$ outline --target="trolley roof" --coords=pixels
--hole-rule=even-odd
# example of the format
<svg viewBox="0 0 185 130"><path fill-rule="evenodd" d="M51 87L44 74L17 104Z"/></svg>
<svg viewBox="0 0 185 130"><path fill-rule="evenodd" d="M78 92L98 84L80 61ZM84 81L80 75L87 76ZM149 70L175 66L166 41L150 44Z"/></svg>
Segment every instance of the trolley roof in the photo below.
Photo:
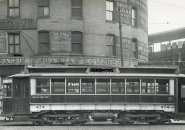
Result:
<svg viewBox="0 0 185 130"><path fill-rule="evenodd" d="M34 66L29 66L25 72L23 73L17 74L10 76L11 78L22 77L149 77L185 77L184 75L178 73L178 67L176 66L172 66L168 67L164 66L163 67L159 66L147 66L127 67L121 67L117 68L113 67L91 66L48 66L44 67Z"/></svg>
<svg viewBox="0 0 185 130"><path fill-rule="evenodd" d="M10 76L10 78L14 78L29 77L167 77L171 78L180 77L185 77L185 75L181 74L180 75L174 74L156 74L140 73L129 73L119 74L121 73L117 74L110 74L106 73L102 74L97 73L93 74L89 73L91 74L83 73L85 74L79 73L81 74L73 73L31 73L27 74L17 74Z"/></svg>

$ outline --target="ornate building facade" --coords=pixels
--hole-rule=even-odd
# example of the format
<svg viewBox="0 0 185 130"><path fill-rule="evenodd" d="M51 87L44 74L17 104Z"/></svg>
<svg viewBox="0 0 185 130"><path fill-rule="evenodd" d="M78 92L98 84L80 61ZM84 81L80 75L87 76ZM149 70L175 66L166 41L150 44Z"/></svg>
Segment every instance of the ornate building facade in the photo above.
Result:
<svg viewBox="0 0 185 130"><path fill-rule="evenodd" d="M185 28L178 28L180 29L176 29L162 32L149 35L149 55L148 60L149 58L149 63L159 65L175 65L179 66L179 73L185 73L185 63L184 65L185 57Z"/></svg>
<svg viewBox="0 0 185 130"><path fill-rule="evenodd" d="M134 66L138 64L138 62L148 61L148 23L147 19L148 17L147 0L0 0L0 72L1 84L3 84L3 79L10 75L24 71L25 66L32 65L36 65L45 66L49 65L64 66L72 65L85 66L91 65L96 66L101 66L118 67L122 66L126 67L130 66Z"/></svg>

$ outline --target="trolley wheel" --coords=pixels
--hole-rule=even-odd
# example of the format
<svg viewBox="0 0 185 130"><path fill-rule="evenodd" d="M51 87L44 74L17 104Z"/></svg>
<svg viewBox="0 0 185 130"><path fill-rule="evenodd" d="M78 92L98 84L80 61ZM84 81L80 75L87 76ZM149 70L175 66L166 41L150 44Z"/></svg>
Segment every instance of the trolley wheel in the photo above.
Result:
<svg viewBox="0 0 185 130"><path fill-rule="evenodd" d="M40 120L36 123L38 123L38 125L42 126L47 125L51 125L53 123L49 122L48 117L44 116L42 116L41 118L40 116Z"/></svg>
<svg viewBox="0 0 185 130"><path fill-rule="evenodd" d="M127 113L120 113L117 118L119 124L122 125L129 125L133 123L133 122L130 121L130 118L125 114Z"/></svg>

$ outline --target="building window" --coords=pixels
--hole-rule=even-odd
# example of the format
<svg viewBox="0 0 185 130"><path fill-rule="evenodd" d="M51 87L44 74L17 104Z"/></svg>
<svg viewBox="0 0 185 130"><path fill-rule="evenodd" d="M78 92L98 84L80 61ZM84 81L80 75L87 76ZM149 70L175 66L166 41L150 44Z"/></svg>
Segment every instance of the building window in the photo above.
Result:
<svg viewBox="0 0 185 130"><path fill-rule="evenodd" d="M20 34L12 33L13 34L8 34L9 48L9 54L19 54L20 52Z"/></svg>
<svg viewBox="0 0 185 130"><path fill-rule="evenodd" d="M49 0L38 0L38 17L41 18L45 17L49 17Z"/></svg>
<svg viewBox="0 0 185 130"><path fill-rule="evenodd" d="M71 12L72 18L77 18L81 19L82 17L82 0L71 0Z"/></svg>
<svg viewBox="0 0 185 130"><path fill-rule="evenodd" d="M138 59L138 45L137 40L138 39L134 38L132 40L132 58L134 58Z"/></svg>
<svg viewBox="0 0 185 130"><path fill-rule="evenodd" d="M132 8L132 26L135 27L136 27L137 23L137 12L136 8Z"/></svg>
<svg viewBox="0 0 185 130"><path fill-rule="evenodd" d="M72 44L71 42L72 46L71 44L72 48L71 46L72 52L73 53L82 53L82 44L83 38L82 34L83 36L82 32L72 32L71 36L72 34Z"/></svg>
<svg viewBox="0 0 185 130"><path fill-rule="evenodd" d="M50 50L49 47L50 49L49 40L49 32L47 31L41 31L38 33L39 47L39 52L38 50L39 54L48 54Z"/></svg>
<svg viewBox="0 0 185 130"><path fill-rule="evenodd" d="M106 35L106 41L108 49L108 56L116 56L116 36L111 34L107 34L109 35Z"/></svg>
<svg viewBox="0 0 185 130"><path fill-rule="evenodd" d="M8 0L8 10L9 16L13 17L20 16L20 0Z"/></svg>
<svg viewBox="0 0 185 130"><path fill-rule="evenodd" d="M106 20L109 21L113 21L113 16L114 8L114 4L112 0L106 0Z"/></svg>

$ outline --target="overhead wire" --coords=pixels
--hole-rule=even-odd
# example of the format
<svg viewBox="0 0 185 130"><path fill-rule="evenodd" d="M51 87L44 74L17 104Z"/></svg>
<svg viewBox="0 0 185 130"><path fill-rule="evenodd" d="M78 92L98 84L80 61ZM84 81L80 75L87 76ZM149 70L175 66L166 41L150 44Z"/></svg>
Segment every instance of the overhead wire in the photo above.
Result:
<svg viewBox="0 0 185 130"><path fill-rule="evenodd" d="M161 4L173 7L178 8L185 9L185 7L177 5L171 4L169 3L156 0L149 0L149 1Z"/></svg>

